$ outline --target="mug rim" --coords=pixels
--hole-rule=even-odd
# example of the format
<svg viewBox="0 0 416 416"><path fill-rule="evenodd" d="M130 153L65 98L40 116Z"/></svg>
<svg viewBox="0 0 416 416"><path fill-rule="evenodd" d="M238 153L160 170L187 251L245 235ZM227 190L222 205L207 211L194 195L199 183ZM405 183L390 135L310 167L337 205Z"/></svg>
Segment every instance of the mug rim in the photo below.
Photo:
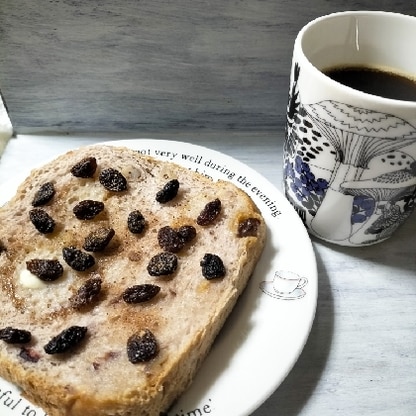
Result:
<svg viewBox="0 0 416 416"><path fill-rule="evenodd" d="M355 89L332 79L315 65L311 61L303 49L303 40L306 33L309 30L313 27L323 22L333 20L341 17L356 16L391 16L395 18L406 19L404 20L412 21L416 28L416 17L414 16L401 13L377 10L376 11L368 10L346 10L332 13L318 17L310 21L301 28L295 40L295 44L301 53L302 61L303 59L302 65L307 65L315 74L317 76L336 87L360 98L364 97L369 100L377 101L381 104L392 105L409 109L416 109L416 101L395 99L369 93ZM416 83L416 74L415 72L414 77Z"/></svg>

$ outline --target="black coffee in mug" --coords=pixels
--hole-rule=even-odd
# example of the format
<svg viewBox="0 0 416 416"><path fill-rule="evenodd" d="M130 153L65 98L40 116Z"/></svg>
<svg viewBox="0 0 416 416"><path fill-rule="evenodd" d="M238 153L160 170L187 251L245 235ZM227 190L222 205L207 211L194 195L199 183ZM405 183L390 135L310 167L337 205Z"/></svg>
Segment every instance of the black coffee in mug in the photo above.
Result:
<svg viewBox="0 0 416 416"><path fill-rule="evenodd" d="M416 75L414 80L400 74L379 69L361 66L341 67L332 68L322 71L332 79L347 86L363 92L387 98L408 101L416 101Z"/></svg>

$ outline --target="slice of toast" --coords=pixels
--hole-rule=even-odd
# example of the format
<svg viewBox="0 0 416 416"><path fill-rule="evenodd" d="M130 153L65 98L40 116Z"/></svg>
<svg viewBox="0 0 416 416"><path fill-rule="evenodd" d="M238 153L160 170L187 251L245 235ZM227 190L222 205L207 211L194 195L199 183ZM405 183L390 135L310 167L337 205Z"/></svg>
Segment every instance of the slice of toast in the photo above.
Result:
<svg viewBox="0 0 416 416"><path fill-rule="evenodd" d="M0 375L20 387L27 398L53 416L69 415L156 416L163 414L189 385L245 286L261 254L265 242L266 226L260 212L250 198L233 184L222 181L214 182L192 171L171 163L158 161L126 148L98 145L71 151L36 170L20 185L14 198L0 209Z"/></svg>

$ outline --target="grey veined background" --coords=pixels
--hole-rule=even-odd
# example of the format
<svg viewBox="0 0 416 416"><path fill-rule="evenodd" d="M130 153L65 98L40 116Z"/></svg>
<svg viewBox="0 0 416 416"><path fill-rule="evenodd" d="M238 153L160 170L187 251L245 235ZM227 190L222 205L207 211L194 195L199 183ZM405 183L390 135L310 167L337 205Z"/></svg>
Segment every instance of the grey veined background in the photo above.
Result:
<svg viewBox="0 0 416 416"><path fill-rule="evenodd" d="M315 17L337 11L359 9L396 11L416 15L416 1L365 0L361 1L335 0L176 0L110 0L0 0L0 88L16 132L102 132L188 130L280 131L284 123L292 49L296 34L303 25Z"/></svg>

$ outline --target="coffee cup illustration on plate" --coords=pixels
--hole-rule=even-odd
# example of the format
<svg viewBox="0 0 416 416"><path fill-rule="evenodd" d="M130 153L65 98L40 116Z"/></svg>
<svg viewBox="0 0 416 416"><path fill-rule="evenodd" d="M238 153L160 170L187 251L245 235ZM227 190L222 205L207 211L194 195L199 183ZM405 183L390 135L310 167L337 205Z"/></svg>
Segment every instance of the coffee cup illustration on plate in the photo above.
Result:
<svg viewBox="0 0 416 416"><path fill-rule="evenodd" d="M308 282L307 278L300 276L293 272L280 270L275 272L274 277L272 281L263 281L260 285L262 291L270 296L275 298L291 300L298 299L304 297L306 293L304 288Z"/></svg>

